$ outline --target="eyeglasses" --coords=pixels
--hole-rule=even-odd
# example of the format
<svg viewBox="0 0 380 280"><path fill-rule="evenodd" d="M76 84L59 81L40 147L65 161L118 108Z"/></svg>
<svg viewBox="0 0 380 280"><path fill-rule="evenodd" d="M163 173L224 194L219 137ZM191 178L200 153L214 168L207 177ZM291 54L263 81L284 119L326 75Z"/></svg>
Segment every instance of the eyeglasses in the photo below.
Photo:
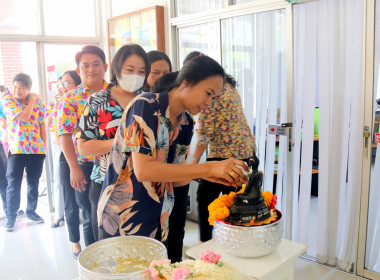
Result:
<svg viewBox="0 0 380 280"><path fill-rule="evenodd" d="M63 85L66 89L67 88L69 84L75 84L73 82L65 81L66 82L62 82L62 87Z"/></svg>

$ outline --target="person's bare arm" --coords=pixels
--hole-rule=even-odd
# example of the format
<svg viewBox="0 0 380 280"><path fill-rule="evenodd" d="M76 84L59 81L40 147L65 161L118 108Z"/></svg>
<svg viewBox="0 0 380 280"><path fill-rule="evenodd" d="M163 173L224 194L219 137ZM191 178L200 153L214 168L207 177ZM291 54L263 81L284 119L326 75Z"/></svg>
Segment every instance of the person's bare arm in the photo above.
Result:
<svg viewBox="0 0 380 280"><path fill-rule="evenodd" d="M60 142L62 151L70 168L70 178L71 186L75 189L79 191L85 190L85 186L87 182L87 181L80 167L76 156L74 144L72 140L72 135L73 134L69 133L68 134L64 134L60 136Z"/></svg>
<svg viewBox="0 0 380 280"><path fill-rule="evenodd" d="M208 145L209 144L204 145L197 143L191 160L190 163L190 164L194 164L198 163L200 159L205 151Z"/></svg>
<svg viewBox="0 0 380 280"><path fill-rule="evenodd" d="M28 104L25 108L20 114L15 117L15 120L19 120L23 122L28 122L33 111L33 108L34 104L38 97L38 95L34 93L29 93L29 100Z"/></svg>
<svg viewBox="0 0 380 280"><path fill-rule="evenodd" d="M132 151L132 157L135 175L140 182L148 181L157 182L175 182L188 181L197 178L203 178L213 182L217 182L226 185L236 187L241 185L246 179L243 173L237 165L239 165L248 171L248 168L243 161L231 158L223 161L218 161L208 162L201 164L191 164L187 165L181 164L168 164L156 161L153 157Z"/></svg>
<svg viewBox="0 0 380 280"><path fill-rule="evenodd" d="M109 153L111 150L113 142L113 139L105 140L101 140L95 139L89 140L81 139L82 138L78 139L78 145L79 153L84 156L94 156L103 155Z"/></svg>

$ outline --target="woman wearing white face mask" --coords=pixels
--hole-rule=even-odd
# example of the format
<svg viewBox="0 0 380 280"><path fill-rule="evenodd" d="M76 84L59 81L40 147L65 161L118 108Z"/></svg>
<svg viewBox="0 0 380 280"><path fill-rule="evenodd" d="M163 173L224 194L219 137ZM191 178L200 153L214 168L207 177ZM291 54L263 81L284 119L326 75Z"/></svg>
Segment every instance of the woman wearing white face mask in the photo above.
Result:
<svg viewBox="0 0 380 280"><path fill-rule="evenodd" d="M111 83L106 90L95 93L90 96L80 121L77 135L79 151L81 155L89 155L96 156L93 171L91 176L92 182L89 195L92 208L92 214L93 228L95 239L98 240L97 209L98 200L107 169L107 161L120 120L125 108L133 98L139 94L140 90L149 74L150 69L147 56L143 48L135 44L122 46L116 54L111 65Z"/></svg>

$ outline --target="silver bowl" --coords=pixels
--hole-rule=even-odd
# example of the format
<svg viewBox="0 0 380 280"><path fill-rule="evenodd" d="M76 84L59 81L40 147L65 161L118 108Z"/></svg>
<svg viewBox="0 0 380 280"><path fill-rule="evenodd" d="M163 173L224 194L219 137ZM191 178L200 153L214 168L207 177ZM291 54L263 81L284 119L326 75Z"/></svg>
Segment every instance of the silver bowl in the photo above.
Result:
<svg viewBox="0 0 380 280"><path fill-rule="evenodd" d="M241 226L229 225L215 220L214 227L214 233L218 246L231 255L241 257L258 257L266 255L276 250L281 241L283 234L283 220L282 213L277 210L278 219L276 222L266 225L246 227L247 226Z"/></svg>
<svg viewBox="0 0 380 280"><path fill-rule="evenodd" d="M114 237L96 242L92 244L82 251L78 258L78 264L79 280L146 280L151 279L148 268L137 272L121 274L113 274L116 267L116 260L119 258L128 258L128 257L144 259L150 261L158 259L167 259L167 252L165 246L160 242L151 238L139 236L123 236L119 237ZM100 263L99 268L90 270L93 267L94 263Z"/></svg>

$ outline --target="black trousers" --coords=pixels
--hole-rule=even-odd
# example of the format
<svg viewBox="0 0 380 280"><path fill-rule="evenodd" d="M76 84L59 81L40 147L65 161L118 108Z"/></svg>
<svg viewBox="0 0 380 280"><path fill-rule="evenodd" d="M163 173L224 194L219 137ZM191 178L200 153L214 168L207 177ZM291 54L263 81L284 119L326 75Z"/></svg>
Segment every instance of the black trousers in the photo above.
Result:
<svg viewBox="0 0 380 280"><path fill-rule="evenodd" d="M97 219L97 208L102 186L102 183L98 183L93 181L91 187L89 191L89 197L91 205L91 217L93 230L95 241L99 241L99 231Z"/></svg>
<svg viewBox="0 0 380 280"><path fill-rule="evenodd" d="M7 209L6 202L6 194L8 182L6 177L7 163L7 157L4 148L3 144L0 141L0 194L3 206L4 213L6 214L6 207Z"/></svg>
<svg viewBox="0 0 380 280"><path fill-rule="evenodd" d="M80 240L79 226L80 222L79 217L79 206L82 210L83 220L83 232L85 244L87 246L95 242L92 225L91 214L91 204L89 198L89 192L91 184L90 176L92 171L93 164L79 165L86 178L87 182L85 191L80 192L76 190L71 186L70 177L70 169L63 153L61 153L60 160L60 175L61 183L63 187L65 220L68 228L70 242L79 242Z"/></svg>
<svg viewBox="0 0 380 280"><path fill-rule="evenodd" d="M182 259L182 255L183 241L185 233L185 228L187 208L187 201L189 189L189 184L179 187L174 187L174 194L175 200L173 209L169 217L169 232L167 241L168 258L173 262L180 262Z"/></svg>
<svg viewBox="0 0 380 280"><path fill-rule="evenodd" d="M21 197L20 194L24 170L26 171L27 189L27 205L26 212L27 214L36 211L38 200L38 194L39 180L41 176L45 157L45 154L13 154L9 153L7 163L7 170L6 175L8 183L6 191L6 203L7 207L6 214L8 220L15 220L17 216L17 211L19 210Z"/></svg>
<svg viewBox="0 0 380 280"><path fill-rule="evenodd" d="M219 197L220 193L224 194L228 194L232 191L237 191L241 188L235 188L212 182L202 179L198 187L197 192L198 214L198 220L200 232L200 241L205 242L212 239L212 234L213 226L209 225L208 218L209 218L208 205L212 202L218 197ZM225 160L224 158L211 158L206 161L218 161ZM243 160L247 162L249 160Z"/></svg>

